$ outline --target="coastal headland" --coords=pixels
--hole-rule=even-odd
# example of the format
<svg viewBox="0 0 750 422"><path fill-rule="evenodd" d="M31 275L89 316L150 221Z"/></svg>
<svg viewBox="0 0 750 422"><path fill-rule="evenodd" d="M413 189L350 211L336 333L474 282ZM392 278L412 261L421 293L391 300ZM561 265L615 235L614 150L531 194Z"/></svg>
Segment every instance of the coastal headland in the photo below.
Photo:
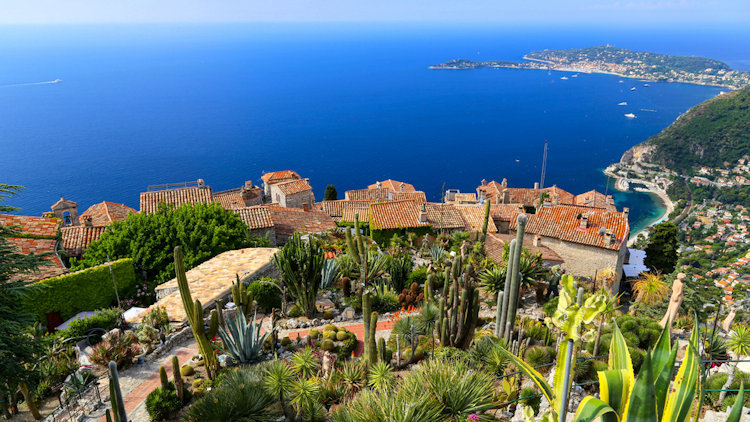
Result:
<svg viewBox="0 0 750 422"><path fill-rule="evenodd" d="M456 59L430 66L430 69L453 69L498 68L549 70L578 73L598 73L614 75L625 78L637 79L660 82L675 82L724 87L731 89L737 89L750 85L750 72L734 70L727 64L717 60L699 57L685 56L675 56L657 53L641 52L606 45L575 49L533 51L523 56L524 62L517 62L501 60L475 61L464 59Z"/></svg>

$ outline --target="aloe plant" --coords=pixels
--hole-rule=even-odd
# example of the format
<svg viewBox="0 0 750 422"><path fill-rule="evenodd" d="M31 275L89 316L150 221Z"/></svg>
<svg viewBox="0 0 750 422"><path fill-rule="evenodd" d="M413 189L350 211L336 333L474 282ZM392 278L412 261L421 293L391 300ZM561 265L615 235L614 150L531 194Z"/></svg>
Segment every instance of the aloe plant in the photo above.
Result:
<svg viewBox="0 0 750 422"><path fill-rule="evenodd" d="M227 320L225 327L221 327L218 333L223 343L223 347L217 346L216 347L233 357L237 361L244 364L258 361L260 353L266 341L272 334L275 330L275 327L261 336L261 322L255 323L257 315L257 310L253 315L253 319L249 322L244 314L239 311L234 317Z"/></svg>

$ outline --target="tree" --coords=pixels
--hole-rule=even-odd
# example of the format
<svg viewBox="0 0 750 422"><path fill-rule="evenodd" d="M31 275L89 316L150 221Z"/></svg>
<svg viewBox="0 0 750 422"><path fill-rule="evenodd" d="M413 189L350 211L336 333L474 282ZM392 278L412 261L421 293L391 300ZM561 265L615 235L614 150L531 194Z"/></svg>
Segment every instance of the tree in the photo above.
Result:
<svg viewBox="0 0 750 422"><path fill-rule="evenodd" d="M158 284L173 279L175 272L173 256L170 252L177 246L182 246L185 256L185 267L189 269L225 251L243 248L268 245L266 240L251 237L249 229L234 212L226 210L218 204L186 204L175 209L162 204L154 214L131 214L123 221L113 223L100 239L92 243L81 260L72 262L72 268L76 270L95 266L113 260L128 257L133 258L136 268L145 272L148 280L153 280Z"/></svg>
<svg viewBox="0 0 750 422"><path fill-rule="evenodd" d="M18 253L16 249L6 238L17 233L12 227L0 226L0 393L4 399L20 389L34 418L39 421L41 417L28 387L36 381L37 373L35 365L40 347L39 341L24 332L24 328L32 324L35 318L23 308L23 300L29 289L28 282L18 280L18 275L34 271L43 263L41 255L26 255ZM16 211L15 208L1 204L7 197L15 195L22 188L19 186L0 184L0 212ZM8 399L2 402L8 404Z"/></svg>
<svg viewBox="0 0 750 422"><path fill-rule="evenodd" d="M325 200L337 200L337 192L335 186L332 184L327 185L327 186L325 190L324 197Z"/></svg>
<svg viewBox="0 0 750 422"><path fill-rule="evenodd" d="M750 330L747 326L740 324L736 324L731 332L730 332L726 342L728 348L735 356L734 358L738 360L746 356L750 355ZM739 362L733 362L733 368L729 373L728 378L721 391L718 402L719 406L723 402L728 390L734 381Z"/></svg>
<svg viewBox="0 0 750 422"><path fill-rule="evenodd" d="M677 234L677 227L674 223L665 222L657 225L653 228L650 241L645 250L646 252L645 265L654 270L664 273L670 273L674 271L677 260L677 251L678 247Z"/></svg>

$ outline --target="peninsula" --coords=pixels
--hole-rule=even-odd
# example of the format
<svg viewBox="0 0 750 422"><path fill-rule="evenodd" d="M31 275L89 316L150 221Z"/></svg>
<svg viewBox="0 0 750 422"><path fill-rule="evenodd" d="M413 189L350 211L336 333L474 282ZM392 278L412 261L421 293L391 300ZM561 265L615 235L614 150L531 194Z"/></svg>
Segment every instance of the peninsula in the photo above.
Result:
<svg viewBox="0 0 750 422"><path fill-rule="evenodd" d="M430 69L469 69L489 67L502 68L551 70L586 73L601 73L617 75L622 77L667 82L677 82L727 87L733 90L750 85L750 72L734 70L727 64L717 60L690 56L675 56L655 53L634 51L607 45L574 49L544 50L531 52L522 57L528 61L522 63L501 60L481 61L474 61L466 59L456 59L443 63L430 66Z"/></svg>

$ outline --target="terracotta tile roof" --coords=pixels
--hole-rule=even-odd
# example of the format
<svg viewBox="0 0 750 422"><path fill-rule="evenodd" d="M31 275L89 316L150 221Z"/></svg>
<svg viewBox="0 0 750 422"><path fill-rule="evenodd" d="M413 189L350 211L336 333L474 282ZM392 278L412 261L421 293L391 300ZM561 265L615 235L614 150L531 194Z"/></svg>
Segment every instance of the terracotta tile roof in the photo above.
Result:
<svg viewBox="0 0 750 422"><path fill-rule="evenodd" d="M428 220L433 228L438 229L462 229L466 226L464 220L461 214L455 207L450 204L431 203L427 203L426 208L428 216Z"/></svg>
<svg viewBox="0 0 750 422"><path fill-rule="evenodd" d="M373 189L382 188L390 190L392 192L415 192L416 190L412 184L397 181L390 179L384 181L369 185L367 189ZM380 184L380 186L377 185Z"/></svg>
<svg viewBox="0 0 750 422"><path fill-rule="evenodd" d="M223 207L228 210L234 210L245 207L245 203L242 196L240 187L235 189L234 189L213 193L213 201L219 203Z"/></svg>
<svg viewBox="0 0 750 422"><path fill-rule="evenodd" d="M136 210L123 204L119 204L105 201L100 203L92 205L80 216L82 221L89 217L90 217L92 226L106 226L115 221L120 221L125 219L129 213L137 213Z"/></svg>
<svg viewBox="0 0 750 422"><path fill-rule="evenodd" d="M472 205L468 204L466 205L455 205L456 208L460 213L464 221L464 231L473 232L477 232L482 230L483 223L484 221L485 209L484 205L480 204ZM488 219L488 233L496 233L498 230L492 218Z"/></svg>
<svg viewBox="0 0 750 422"><path fill-rule="evenodd" d="M67 271L63 264L55 254L58 230L61 223L59 219L42 217L11 215L0 214L0 225L11 228L23 234L30 235L36 237L9 237L5 239L20 253L27 255L39 255L44 254L44 261L37 271L17 275L13 280L33 281L63 274Z"/></svg>
<svg viewBox="0 0 750 422"><path fill-rule="evenodd" d="M516 235L512 234L488 233L485 249L487 256L491 258L498 263L503 262L504 245L516 238ZM524 236L523 247L533 253L542 253L543 260L548 261L564 262L564 260L556 253L551 249L543 245L537 246L533 246L533 239L528 236Z"/></svg>
<svg viewBox="0 0 750 422"><path fill-rule="evenodd" d="M369 222L369 205L373 203L369 201L349 201L343 204L341 221L348 222L354 222L357 214L360 222Z"/></svg>
<svg viewBox="0 0 750 422"><path fill-rule="evenodd" d="M616 208L612 199L611 196L609 197L595 190L591 190L591 191L575 196L574 203L575 205L592 207L597 208L604 208L610 211L616 211Z"/></svg>
<svg viewBox="0 0 750 422"><path fill-rule="evenodd" d="M252 230L272 227L274 226L269 209L265 206L254 206L248 207L239 208L235 210L241 220Z"/></svg>
<svg viewBox="0 0 750 422"><path fill-rule="evenodd" d="M420 223L419 218L421 210L419 205L413 201L390 201L386 202L374 203L370 205L369 212L369 219L370 227L377 230L401 228L419 227L428 226L430 223Z"/></svg>
<svg viewBox="0 0 750 422"><path fill-rule="evenodd" d="M286 195L291 195L304 192L312 191L312 187L306 179L299 179L295 180L291 180L277 183L276 186Z"/></svg>
<svg viewBox="0 0 750 422"><path fill-rule="evenodd" d="M333 219L327 214L319 211L305 211L301 209L284 208L272 206L268 207L276 232L277 236L288 236L295 232L304 234L325 232L336 228L337 226Z"/></svg>
<svg viewBox="0 0 750 422"><path fill-rule="evenodd" d="M177 207L184 204L193 203L209 203L213 201L211 188L206 186L199 187L195 186L175 189L152 191L140 193L140 211L146 213L154 213L158 208L158 204L163 203Z"/></svg>
<svg viewBox="0 0 750 422"><path fill-rule="evenodd" d="M456 193L455 196L455 202L477 202L477 197L476 193Z"/></svg>
<svg viewBox="0 0 750 422"><path fill-rule="evenodd" d="M493 219L499 220L510 221L514 220L519 214L524 212L522 204L491 204L491 208L490 212Z"/></svg>
<svg viewBox="0 0 750 422"><path fill-rule="evenodd" d="M91 243L92 242L99 239L103 233L107 230L107 226L96 226L92 227L88 226L75 226L71 227L65 227L61 228L61 235L63 247L70 256L81 256Z"/></svg>
<svg viewBox="0 0 750 422"><path fill-rule="evenodd" d="M629 234L629 225L626 214L619 212L613 212L602 209L569 205L560 205L551 207L543 207L538 214L528 216L528 222L525 231L530 234L537 234L566 241L618 251L622 243L627 241ZM599 230L604 227L611 231L616 240L608 246L604 236L599 235ZM587 229L579 228L580 220L583 215L587 216ZM510 225L515 229L515 220Z"/></svg>
<svg viewBox="0 0 750 422"><path fill-rule="evenodd" d="M392 200L411 200L420 203L426 203L426 196L424 192L420 191L415 191L413 192L394 192Z"/></svg>
<svg viewBox="0 0 750 422"><path fill-rule="evenodd" d="M562 204L575 204L575 196L572 194L556 186L541 189L527 188L516 188L504 187L499 183L495 181L491 181L485 185L481 185L477 188L477 192L484 191L487 197L491 199L493 203L519 203L528 206L536 206L542 193L548 193L550 202ZM506 189L508 193L508 201L504 202L503 197L503 193Z"/></svg>
<svg viewBox="0 0 750 422"><path fill-rule="evenodd" d="M294 171L290 170L279 171L271 172L263 174L261 178L264 183L268 184L272 184L288 180L301 179L298 173Z"/></svg>
<svg viewBox="0 0 750 422"><path fill-rule="evenodd" d="M553 201L556 197L559 200L559 204L571 204L571 205L575 203L575 196L571 193L564 190L556 186L545 188L541 190L548 193Z"/></svg>
<svg viewBox="0 0 750 422"><path fill-rule="evenodd" d="M345 200L357 200L374 201L381 202L391 200L392 196L388 189L383 188L375 189L370 189L350 190L345 192Z"/></svg>

